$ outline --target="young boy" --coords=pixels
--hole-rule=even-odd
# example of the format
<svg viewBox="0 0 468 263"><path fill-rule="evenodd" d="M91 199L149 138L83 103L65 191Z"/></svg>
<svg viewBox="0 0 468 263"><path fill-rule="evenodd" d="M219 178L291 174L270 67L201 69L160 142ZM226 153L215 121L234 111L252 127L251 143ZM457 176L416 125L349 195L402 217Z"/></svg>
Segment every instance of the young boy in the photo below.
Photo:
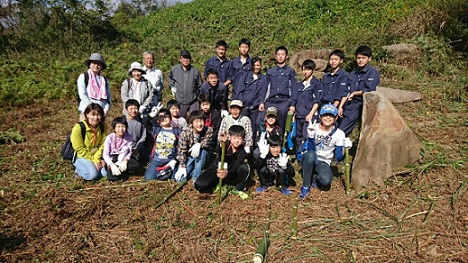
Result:
<svg viewBox="0 0 468 263"><path fill-rule="evenodd" d="M265 118L258 126L257 132L255 138L256 146L260 141L265 140L273 135L277 135L281 137L283 133L281 129L277 123L278 115L278 110L274 107L270 107L266 110L266 114ZM254 158L256 159L258 158L260 153L258 148L256 148L253 153Z"/></svg>
<svg viewBox="0 0 468 263"><path fill-rule="evenodd" d="M181 135L180 129L172 126L171 121L172 118L170 112L166 109L160 109L157 115L158 124L154 126L151 132L154 141L154 145L151 151L150 162L144 176L145 180L167 180L171 177L177 163L176 159L178 143L178 140Z"/></svg>
<svg viewBox="0 0 468 263"><path fill-rule="evenodd" d="M222 117L226 116L228 115L227 110L228 89L223 83L219 81L218 76L218 72L214 69L210 69L207 73L207 80L201 87L201 94L209 94L211 99L211 107L221 112Z"/></svg>
<svg viewBox="0 0 468 263"><path fill-rule="evenodd" d="M218 135L218 141L220 140L222 135L227 133L228 129L233 125L241 125L245 130L245 151L250 155L253 145L253 137L251 121L248 117L240 115L243 107L242 101L238 100L233 100L230 105L230 114L222 119Z"/></svg>
<svg viewBox="0 0 468 263"><path fill-rule="evenodd" d="M296 145L300 145L306 136L307 135L302 133L307 129L308 123L313 119L318 120L318 114L316 114L320 104L323 91L322 83L317 79L313 75L316 65L314 61L310 59L308 59L303 62L302 66L302 70L304 78L302 82L297 82L297 93L298 91L297 101L295 109L296 133Z"/></svg>
<svg viewBox="0 0 468 263"><path fill-rule="evenodd" d="M139 113L139 109L140 105L137 100L130 99L125 103L125 107L127 111L126 119L128 124L128 132L132 137L132 157L139 161L141 165L145 165L149 160L150 149L146 145L146 138L147 130L143 125Z"/></svg>
<svg viewBox="0 0 468 263"><path fill-rule="evenodd" d="M239 51L240 55L230 61L228 79L233 86L236 86L239 77L241 72L250 70L251 60L250 55L249 57L250 45L251 45L250 40L246 38L242 38L239 43Z"/></svg>
<svg viewBox="0 0 468 263"><path fill-rule="evenodd" d="M339 123L339 128L344 132L346 136L349 136L352 132L358 119L359 119L362 113L363 99L363 93L368 92L375 91L380 82L380 76L378 71L368 63L371 61L372 51L370 47L366 46L359 46L355 53L356 61L359 69L351 72L349 75L349 94L347 97L347 101L344 105L342 110L343 114L342 118Z"/></svg>
<svg viewBox="0 0 468 263"><path fill-rule="evenodd" d="M108 135L105 140L104 145L103 158L110 169L111 173L108 173L108 180L111 181L124 180L128 179L129 172L136 172L139 168L139 163L136 159L132 158L132 136L127 131L128 125L125 116L115 118L112 122L112 127L114 132Z"/></svg>
<svg viewBox="0 0 468 263"><path fill-rule="evenodd" d="M195 189L202 193L212 193L214 187L219 183L219 178L223 178L223 184L231 185L235 186L235 191L242 199L246 199L248 196L245 192L245 184L249 176L250 167L244 162L247 157L247 153L245 152L243 144L245 132L244 128L239 125L234 125L229 128L229 141L226 135L222 136L220 142L226 142L225 163L223 169L221 169L221 163L217 162L213 163L207 170L202 173L198 179L194 182ZM219 144L217 148L218 156L222 155L221 147ZM217 159L220 161L220 157Z"/></svg>
<svg viewBox="0 0 468 263"><path fill-rule="evenodd" d="M265 140L261 140L258 145L260 154L259 158L256 160L259 178L260 178L260 186L256 190L257 194L265 191L276 182L276 185L284 195L288 195L292 192L288 188L288 182L294 177L295 173L294 169L289 161L289 156L285 153L281 153L281 137L277 135L273 135Z"/></svg>
<svg viewBox="0 0 468 263"><path fill-rule="evenodd" d="M343 63L344 59L344 52L338 49L330 52L329 58L330 72L327 72L322 78L323 87L324 89L322 99L323 104L329 103L333 103L339 110L339 116L341 116L340 111L347 99L348 87L348 73L341 68L341 64Z"/></svg>
<svg viewBox="0 0 468 263"><path fill-rule="evenodd" d="M172 92L175 98L180 104L180 116L186 118L188 112L198 109L198 105L197 98L199 94L200 87L202 83L200 72L195 68L191 64L192 57L190 53L186 50L181 50L179 60L181 64L173 66L168 75L168 82Z"/></svg>
<svg viewBox="0 0 468 263"><path fill-rule="evenodd" d="M310 193L310 187L329 189L333 178L333 174L329 164L334 156L338 162L344 160L343 147L350 147L351 141L345 137L344 132L334 126L337 119L338 110L334 104L325 104L320 111L320 117L321 123L310 122L307 131L308 137L302 146L302 157L298 158L302 166L303 183L301 190L300 197L304 198Z"/></svg>
<svg viewBox="0 0 468 263"><path fill-rule="evenodd" d="M286 60L288 57L288 51L286 47L282 46L276 48L275 55L277 63L275 67L267 71L266 78L266 87L262 92L260 100L265 102L259 105L259 116L257 120L259 122L264 119L265 115L264 109L273 106L277 108L279 113L278 118L278 123L282 130L285 131L285 126L287 114L288 111L294 113L297 99L297 89L293 87L297 84L295 70L290 67L286 64Z"/></svg>
<svg viewBox="0 0 468 263"><path fill-rule="evenodd" d="M178 162L179 160L179 167L174 176L175 181L180 182L185 181L191 178L195 181L200 175L205 164L208 153L211 150L210 143L212 139L213 128L205 126L204 113L200 110L195 110L190 115L189 120L190 126L185 129L182 133L179 140L179 147L177 157Z"/></svg>
<svg viewBox="0 0 468 263"><path fill-rule="evenodd" d="M203 111L204 116L205 120L205 126L207 127L211 127L213 130L212 142L211 145L215 148L218 138L218 134L222 118L219 111L214 109L212 109L210 95L206 93L199 95L199 98L200 110Z"/></svg>
<svg viewBox="0 0 468 263"><path fill-rule="evenodd" d="M187 127L187 122L185 118L181 117L180 118L179 112L180 114L180 106L177 100L172 99L168 101L167 104L166 108L170 111L172 119L172 121L171 123L173 127L176 127L182 131L183 129Z"/></svg>
<svg viewBox="0 0 468 263"><path fill-rule="evenodd" d="M230 61L225 56L227 49L227 43L223 40L219 40L215 45L216 56L209 58L206 63L205 68L204 74L204 78L207 79L209 69L213 69L217 71L219 75L219 79L227 88L229 85L231 80L228 80L229 68Z"/></svg>

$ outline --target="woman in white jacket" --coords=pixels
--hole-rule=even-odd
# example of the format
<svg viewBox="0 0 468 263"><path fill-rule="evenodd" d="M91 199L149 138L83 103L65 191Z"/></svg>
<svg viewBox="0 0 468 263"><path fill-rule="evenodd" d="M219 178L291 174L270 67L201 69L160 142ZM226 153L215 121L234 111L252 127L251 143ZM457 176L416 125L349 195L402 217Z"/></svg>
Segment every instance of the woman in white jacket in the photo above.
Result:
<svg viewBox="0 0 468 263"><path fill-rule="evenodd" d="M128 73L131 78L127 79L122 82L121 89L121 97L123 106L130 99L134 99L138 101L140 105L139 111L141 115L146 115L150 112L152 105L154 94L154 90L151 83L146 79L142 76L146 71L144 67L138 62L133 62L129 68ZM127 112L124 106L123 112L126 116Z"/></svg>

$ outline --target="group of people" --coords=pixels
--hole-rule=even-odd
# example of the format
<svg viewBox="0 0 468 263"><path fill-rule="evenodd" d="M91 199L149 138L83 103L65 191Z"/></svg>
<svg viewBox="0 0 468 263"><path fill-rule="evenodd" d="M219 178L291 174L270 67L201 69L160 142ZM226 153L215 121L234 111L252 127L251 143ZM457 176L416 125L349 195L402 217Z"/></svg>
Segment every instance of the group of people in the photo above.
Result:
<svg viewBox="0 0 468 263"><path fill-rule="evenodd" d="M134 61L128 70L129 78L121 83L121 96L124 116L115 118L112 122L112 132L108 135L103 121L109 110L111 98L109 83L101 71L107 67L101 54L93 53L85 63L89 70L80 75L77 81L78 88L80 120L84 124L76 124L72 131L71 142L78 156L74 163L76 175L86 180L95 180L105 176L111 181L124 180L142 167L147 167L144 176L145 180L174 180L178 182L192 179L194 188L200 192L209 193L216 191L220 177L226 184L234 185L234 192L246 199L246 182L257 174L260 185L256 188L256 192L261 193L275 186L285 195L292 193L288 188L294 180L295 172L284 146L287 115L293 115L296 128L294 142L303 180L300 197L305 198L313 187L325 189L330 187L333 175L330 165L333 158L341 162L344 158L344 148L353 146L349 137L362 112L363 96L365 92L375 91L380 81L379 72L369 64L373 52L369 46L360 46L355 53L358 69L348 74L341 67L345 54L339 50L332 51L329 56L329 70L320 81L313 76L316 65L312 59L305 60L302 65L303 80L297 82L295 70L287 65L288 49L282 45L275 50L276 65L262 75L262 60L258 57L249 57L250 42L247 38L239 41L239 56L231 60L226 59L227 42L220 40L215 45L216 55L206 61L203 77L199 71L191 65L192 59L190 51L182 50L179 57L180 64L173 66L168 75L168 84L173 96L164 107L162 102L163 78L162 72L154 67L154 52L143 53L143 65Z"/></svg>

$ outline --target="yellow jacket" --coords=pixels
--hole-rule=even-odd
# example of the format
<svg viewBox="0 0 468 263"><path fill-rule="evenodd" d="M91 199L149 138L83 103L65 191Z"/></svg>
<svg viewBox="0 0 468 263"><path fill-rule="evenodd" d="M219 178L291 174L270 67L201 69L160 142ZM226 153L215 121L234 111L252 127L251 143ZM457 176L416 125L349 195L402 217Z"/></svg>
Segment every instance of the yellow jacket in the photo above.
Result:
<svg viewBox="0 0 468 263"><path fill-rule="evenodd" d="M85 158L90 160L95 163L100 162L102 157L106 135L105 125L102 131L99 127L94 131L90 128L86 121L82 121L85 125L86 129L84 142L81 133L81 128L78 123L73 127L70 138L73 148L77 154L77 158Z"/></svg>

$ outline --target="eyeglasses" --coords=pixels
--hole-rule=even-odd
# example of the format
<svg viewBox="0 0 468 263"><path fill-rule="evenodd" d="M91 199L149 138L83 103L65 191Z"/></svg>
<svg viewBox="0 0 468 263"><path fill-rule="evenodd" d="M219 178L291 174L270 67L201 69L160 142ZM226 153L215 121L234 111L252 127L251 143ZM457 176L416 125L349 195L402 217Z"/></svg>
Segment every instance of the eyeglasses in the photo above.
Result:
<svg viewBox="0 0 468 263"><path fill-rule="evenodd" d="M166 118L170 118L170 115L158 115L157 119L158 118L160 120L162 120Z"/></svg>

